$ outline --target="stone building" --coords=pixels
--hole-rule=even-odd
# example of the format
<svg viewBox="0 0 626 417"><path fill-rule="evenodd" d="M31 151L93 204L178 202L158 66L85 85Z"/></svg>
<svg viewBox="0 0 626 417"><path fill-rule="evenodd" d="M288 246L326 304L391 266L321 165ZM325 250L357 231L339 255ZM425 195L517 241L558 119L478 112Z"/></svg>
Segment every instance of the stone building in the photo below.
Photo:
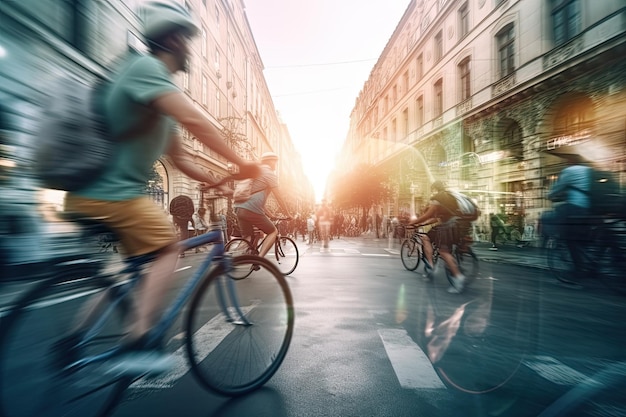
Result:
<svg viewBox="0 0 626 417"><path fill-rule="evenodd" d="M549 153L564 146L582 152L597 164L618 173L625 184L626 138L626 63L622 58L626 50L626 5L623 0L592 2L581 0L412 0L407 8L358 97L351 116L350 128L344 147L342 166L349 167L361 162L388 167L395 196L382 209L392 217L403 210L417 212L426 204L430 193L429 184L436 179L446 180L451 188L461 190L472 196L482 208L483 218L476 224L485 226L489 212L506 214L511 222L520 226L535 226L539 214L551 206L544 196L564 165L561 159Z"/></svg>
<svg viewBox="0 0 626 417"><path fill-rule="evenodd" d="M51 0L22 0L18 1L0 1L0 180L3 190L0 200L0 265L34 263L61 256L65 248L57 240L46 242L41 233L55 231L49 235L57 236L59 222L50 222L51 216L42 216L42 206L60 211L62 204L62 193L42 189L33 176L30 165L37 142L36 132L38 115L49 84L61 72L69 72L88 82L103 74L130 49L145 50L140 34L140 25L137 10L142 0L65 1ZM292 188L294 207L298 201L314 201L313 190L298 161L300 157L294 148L285 126L279 119L263 75L263 65L245 14L245 6L242 0L180 0L191 12L200 24L201 32L192 45L191 71L187 74L177 74L177 83L214 125L225 133L229 143L247 158L256 158L263 152L271 150L281 155L281 163L278 169L280 178L300 186ZM228 208L229 201L200 191L198 185L176 169L165 158L156 164L153 177L146 185L146 190L165 211L172 198L181 193L192 197L196 204L208 207L213 214ZM206 148L197 140L184 131L184 147L193 154L197 164L218 175L225 175L230 171L227 162ZM62 231L67 235L72 225L62 224ZM78 250L69 242L68 250Z"/></svg>

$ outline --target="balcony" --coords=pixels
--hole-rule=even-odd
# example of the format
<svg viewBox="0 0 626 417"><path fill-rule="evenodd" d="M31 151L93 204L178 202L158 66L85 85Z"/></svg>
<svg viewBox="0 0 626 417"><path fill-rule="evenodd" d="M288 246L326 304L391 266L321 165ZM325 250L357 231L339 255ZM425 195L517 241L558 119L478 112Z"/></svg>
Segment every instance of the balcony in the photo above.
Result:
<svg viewBox="0 0 626 417"><path fill-rule="evenodd" d="M496 97L507 92L515 86L517 82L516 79L516 74L515 72L501 79L492 85L492 97Z"/></svg>

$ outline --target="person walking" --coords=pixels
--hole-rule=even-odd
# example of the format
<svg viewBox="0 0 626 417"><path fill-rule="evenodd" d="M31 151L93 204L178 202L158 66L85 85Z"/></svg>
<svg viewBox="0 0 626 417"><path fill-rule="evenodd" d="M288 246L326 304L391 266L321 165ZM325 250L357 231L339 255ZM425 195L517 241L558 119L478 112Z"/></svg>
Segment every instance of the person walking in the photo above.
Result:
<svg viewBox="0 0 626 417"><path fill-rule="evenodd" d="M195 232L195 236L201 235L207 232L208 228L208 223L206 219L206 210L204 207L200 207L197 212L195 212L192 219ZM199 253L201 248L196 248L194 252Z"/></svg>
<svg viewBox="0 0 626 417"><path fill-rule="evenodd" d="M498 250L497 245L497 238L500 233L502 233L504 226L502 219L498 215L494 213L490 213L490 217L491 239L492 247L489 249L494 251Z"/></svg>
<svg viewBox="0 0 626 417"><path fill-rule="evenodd" d="M110 360L120 375L135 376L165 372L174 365L173 358L162 351L161 347L148 345L149 332L162 313L165 296L172 283L171 277L181 251L176 235L165 215L144 192L153 164L166 153L173 164L185 174L197 181L213 184L217 182L216 178L204 172L183 148L178 126L181 125L206 146L238 167L241 177L248 178L258 176L261 170L258 164L244 160L228 146L220 132L179 88L173 80L174 73L188 71L192 38L199 33L199 27L185 7L174 0L143 2L141 30L149 52L145 54L130 52L112 75L112 82L103 93L104 112L103 117L115 137L129 131L136 133L118 142L108 168L101 177L81 190L66 194L65 209L84 217L95 218L109 226L119 237L127 256L153 255L154 259L140 283L136 293L134 315L131 319L123 352Z"/></svg>

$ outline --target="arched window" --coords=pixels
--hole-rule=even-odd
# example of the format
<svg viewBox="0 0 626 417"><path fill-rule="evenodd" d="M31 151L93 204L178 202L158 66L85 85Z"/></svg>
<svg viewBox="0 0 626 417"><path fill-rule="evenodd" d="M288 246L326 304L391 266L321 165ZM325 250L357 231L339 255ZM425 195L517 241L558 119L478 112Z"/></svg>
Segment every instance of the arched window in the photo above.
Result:
<svg viewBox="0 0 626 417"><path fill-rule="evenodd" d="M553 132L554 136L574 135L582 133L591 127L593 120L593 106L590 99L585 96L567 97L561 101L564 103L556 112L553 124Z"/></svg>

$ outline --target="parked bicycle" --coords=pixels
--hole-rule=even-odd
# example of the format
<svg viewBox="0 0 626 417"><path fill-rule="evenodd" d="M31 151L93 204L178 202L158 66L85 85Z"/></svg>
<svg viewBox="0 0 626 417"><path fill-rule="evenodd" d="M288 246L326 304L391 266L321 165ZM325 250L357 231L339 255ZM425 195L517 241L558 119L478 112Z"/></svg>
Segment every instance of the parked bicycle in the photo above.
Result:
<svg viewBox="0 0 626 417"><path fill-rule="evenodd" d="M409 226L409 231L413 230L411 236L402 242L400 251L400 255L403 266L410 271L415 271L421 262L425 264L426 259L423 248L424 243L422 237L427 233L420 231L420 227L413 227ZM479 272L479 263L478 258L473 251L469 243L463 236L460 241L452 247L451 252L461 271L466 278L466 285L472 282L477 276ZM432 241L433 251L433 271L436 271L439 257L439 249L436 244ZM445 270L448 281L452 284L452 275L446 264Z"/></svg>
<svg viewBox="0 0 626 417"><path fill-rule="evenodd" d="M280 235L280 223L288 219L280 218L271 219L279 232L274 244L274 251L269 251L266 258L274 263L283 275L288 275L295 271L299 261L299 253L298 248L295 242L291 237ZM226 252L234 256L238 256L244 254L258 255L261 246L263 242L263 234L256 229L251 241L245 238L234 238L227 243L225 248ZM245 271L241 270L235 278L246 278L252 271Z"/></svg>
<svg viewBox="0 0 626 417"><path fill-rule="evenodd" d="M133 379L115 372L108 361L123 351L122 340L126 335L126 319L133 310L133 293L143 277L142 271L149 258L144 255L128 260L125 270L118 274L101 273L96 276L73 281L60 274L39 283L22 297L5 313L0 323L0 417L62 416L106 416L112 411ZM209 244L209 250L193 275L178 293L149 335L147 347L160 346L185 351L192 373L203 387L223 395L236 396L251 392L266 383L279 368L288 350L293 333L294 312L292 295L283 274L268 260L252 255L245 255L234 258L224 252L223 231L217 226L206 233L180 242L182 251ZM184 340L166 335L187 304L186 315L182 321ZM103 231L103 225L85 225L86 235L92 237ZM232 279L232 274L254 268L248 279ZM83 311L95 304L96 308L84 320ZM88 322L77 327L78 319ZM88 260L71 261L78 265Z"/></svg>
<svg viewBox="0 0 626 417"><path fill-rule="evenodd" d="M626 220L601 217L586 217L587 225L581 227L579 239L571 243L579 246L582 258L580 267L585 275L601 279L606 286L626 296L626 277L623 273L626 269ZM571 252L566 241L556 231L545 238L545 247L548 266L557 280L567 284L574 284L572 278L577 271L572 259Z"/></svg>

